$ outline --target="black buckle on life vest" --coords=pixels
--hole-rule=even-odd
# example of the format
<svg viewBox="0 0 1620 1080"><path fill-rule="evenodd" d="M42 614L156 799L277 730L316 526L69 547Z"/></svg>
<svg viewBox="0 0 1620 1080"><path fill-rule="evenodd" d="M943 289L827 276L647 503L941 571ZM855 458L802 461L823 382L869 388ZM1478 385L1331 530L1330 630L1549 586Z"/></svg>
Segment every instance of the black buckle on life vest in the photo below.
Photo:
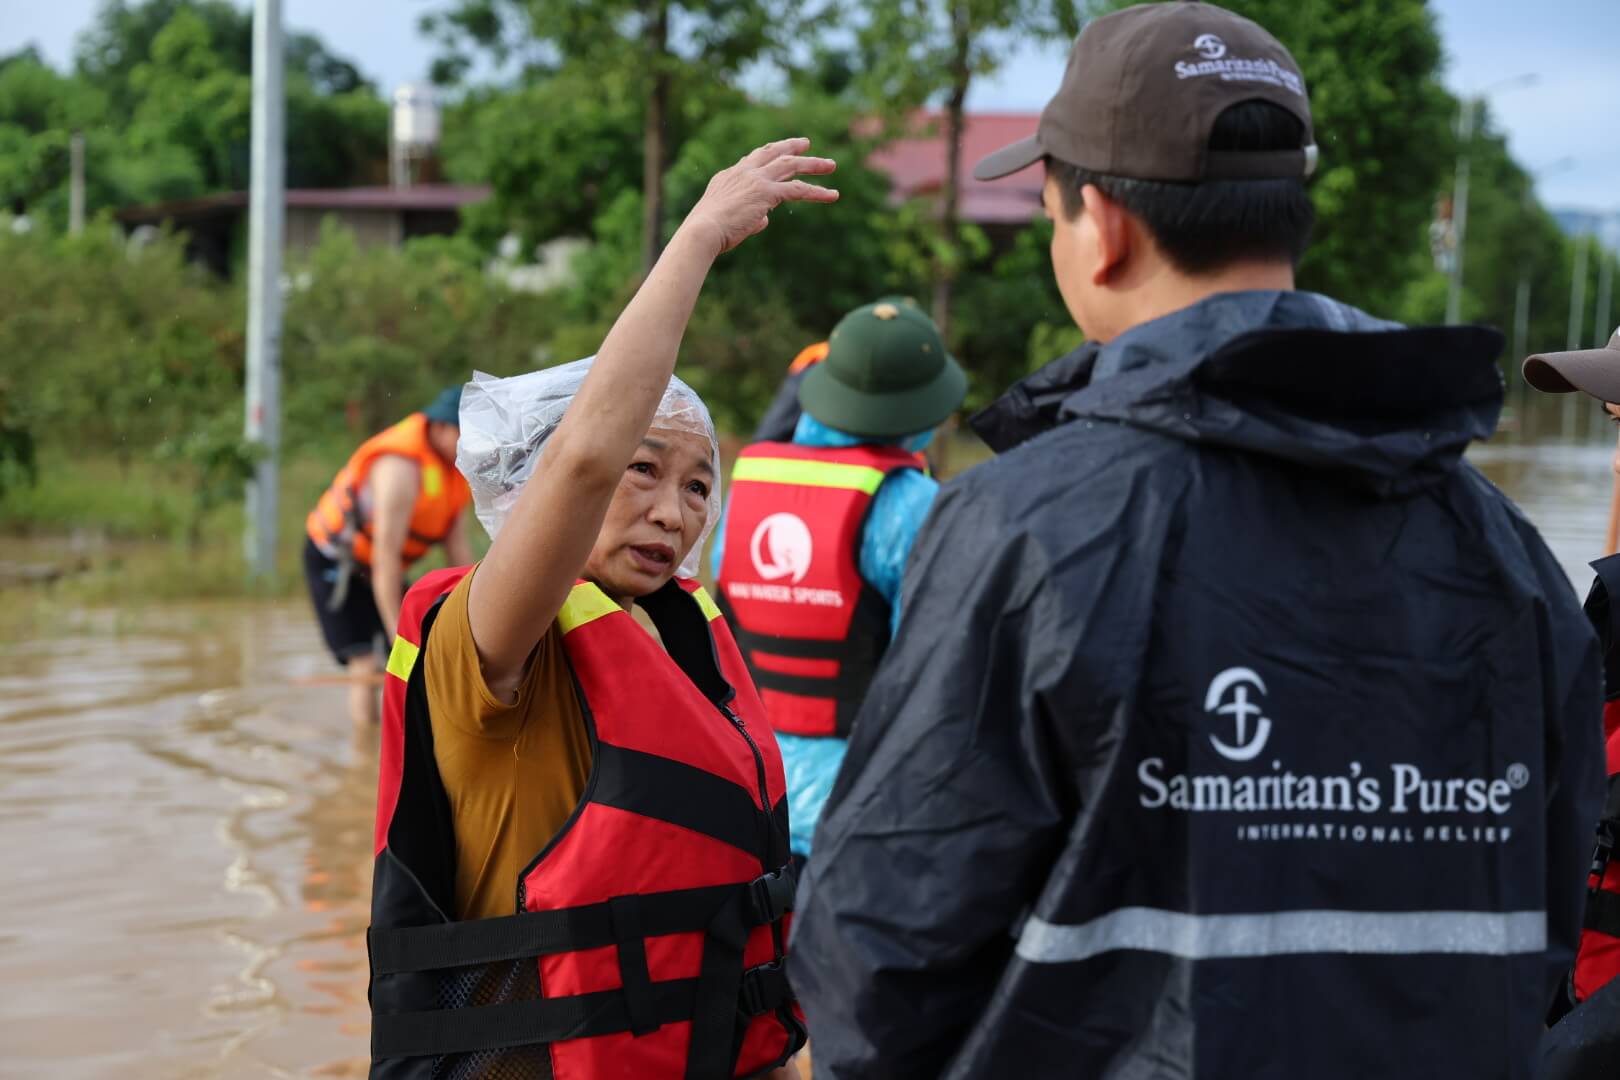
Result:
<svg viewBox="0 0 1620 1080"><path fill-rule="evenodd" d="M795 872L790 864L753 880L748 885L750 926L768 925L779 920L793 908L797 883Z"/></svg>
<svg viewBox="0 0 1620 1080"><path fill-rule="evenodd" d="M1596 892L1601 885L1616 844L1616 822L1605 819L1599 821L1597 829L1597 840L1594 851L1592 864L1589 871L1589 892Z"/></svg>
<svg viewBox="0 0 1620 1080"><path fill-rule="evenodd" d="M739 992L739 1007L744 1014L751 1017L773 1012L794 999L786 976L784 961L778 960L748 970L744 973Z"/></svg>

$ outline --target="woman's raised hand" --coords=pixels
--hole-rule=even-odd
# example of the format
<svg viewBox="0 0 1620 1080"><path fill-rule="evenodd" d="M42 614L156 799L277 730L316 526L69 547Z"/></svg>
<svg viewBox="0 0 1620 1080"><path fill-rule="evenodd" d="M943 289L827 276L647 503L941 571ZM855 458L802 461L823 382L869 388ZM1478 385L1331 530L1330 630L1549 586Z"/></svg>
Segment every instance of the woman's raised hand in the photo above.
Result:
<svg viewBox="0 0 1620 1080"><path fill-rule="evenodd" d="M702 230L717 246L717 252L726 252L767 227L770 212L784 203L798 201L830 203L838 199L838 191L796 179L801 175L825 175L833 172L837 164L831 159L804 155L811 142L806 138L792 138L763 145L712 178L702 198L689 214L682 228Z"/></svg>

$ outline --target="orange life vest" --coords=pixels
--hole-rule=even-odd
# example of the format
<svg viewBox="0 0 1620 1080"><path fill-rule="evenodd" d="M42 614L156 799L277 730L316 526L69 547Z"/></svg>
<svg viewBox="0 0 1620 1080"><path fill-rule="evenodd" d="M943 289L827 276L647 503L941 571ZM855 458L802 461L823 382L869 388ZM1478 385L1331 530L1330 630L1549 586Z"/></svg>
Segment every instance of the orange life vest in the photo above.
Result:
<svg viewBox="0 0 1620 1080"><path fill-rule="evenodd" d="M455 870L453 822L435 760L420 653L429 648L438 605L468 570L460 567L426 575L406 596L385 686L371 929L372 1080L481 1076L713 1080L760 1075L801 1048L806 1034L785 977L783 960L794 884L788 861L785 783L780 755L739 651L713 603L695 581L677 579L639 602L661 634L661 646L594 585L577 583L558 616L565 654L582 700L595 756L584 796L568 822L513 883L514 915L457 922L450 908Z"/></svg>
<svg viewBox="0 0 1620 1080"><path fill-rule="evenodd" d="M404 565L409 566L448 535L470 500L470 489L458 470L444 461L428 440L428 418L417 412L368 440L356 450L307 518L306 533L323 551L336 556L351 555L355 561L369 568L373 554L372 521L360 502L360 494L377 459L391 455L406 458L418 464L421 481L402 554Z"/></svg>
<svg viewBox="0 0 1620 1080"><path fill-rule="evenodd" d="M822 341L805 347L790 364L789 375L800 374L826 358L830 345L830 341Z"/></svg>

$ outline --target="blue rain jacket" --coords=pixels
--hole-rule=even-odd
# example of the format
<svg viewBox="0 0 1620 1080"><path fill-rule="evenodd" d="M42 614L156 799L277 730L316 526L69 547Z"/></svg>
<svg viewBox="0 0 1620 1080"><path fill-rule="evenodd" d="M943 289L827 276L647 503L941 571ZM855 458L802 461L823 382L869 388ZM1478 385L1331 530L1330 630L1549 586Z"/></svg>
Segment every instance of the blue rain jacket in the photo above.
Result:
<svg viewBox="0 0 1620 1080"><path fill-rule="evenodd" d="M903 576L909 553L940 485L932 477L908 469L887 477L874 496L861 537L858 570L862 577L888 602L891 612L891 640L898 627ZM776 737L783 757L788 791L792 851L802 856L810 855L814 830L843 760L848 741L840 738L808 737L777 733ZM800 415L791 440L797 445L835 448L850 447L870 442L826 426L807 413ZM711 573L717 577L723 560L728 505L717 528L711 555ZM931 440L931 431L894 442L911 453L923 450Z"/></svg>

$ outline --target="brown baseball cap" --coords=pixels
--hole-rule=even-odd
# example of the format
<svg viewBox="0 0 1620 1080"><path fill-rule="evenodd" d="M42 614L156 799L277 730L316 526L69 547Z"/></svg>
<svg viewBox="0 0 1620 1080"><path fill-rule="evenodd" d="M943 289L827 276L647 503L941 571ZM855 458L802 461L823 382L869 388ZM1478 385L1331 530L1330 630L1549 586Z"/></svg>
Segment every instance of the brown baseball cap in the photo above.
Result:
<svg viewBox="0 0 1620 1080"><path fill-rule="evenodd" d="M1534 354L1524 361L1522 372L1527 383L1538 390L1550 393L1582 392L1606 402L1620 403L1620 329L1617 329L1605 348Z"/></svg>
<svg viewBox="0 0 1620 1080"><path fill-rule="evenodd" d="M1258 24L1215 5L1191 0L1137 5L1091 21L1074 42L1061 86L1042 111L1036 134L993 153L979 162L972 173L980 181L1010 175L1049 156L1096 173L1142 180L1189 183L1220 179L1304 178L1314 171L1317 155L1305 82L1297 64L1280 42ZM1217 117L1230 106L1256 100L1274 103L1299 118L1304 128L1301 148L1279 151L1209 151L1208 142Z"/></svg>

